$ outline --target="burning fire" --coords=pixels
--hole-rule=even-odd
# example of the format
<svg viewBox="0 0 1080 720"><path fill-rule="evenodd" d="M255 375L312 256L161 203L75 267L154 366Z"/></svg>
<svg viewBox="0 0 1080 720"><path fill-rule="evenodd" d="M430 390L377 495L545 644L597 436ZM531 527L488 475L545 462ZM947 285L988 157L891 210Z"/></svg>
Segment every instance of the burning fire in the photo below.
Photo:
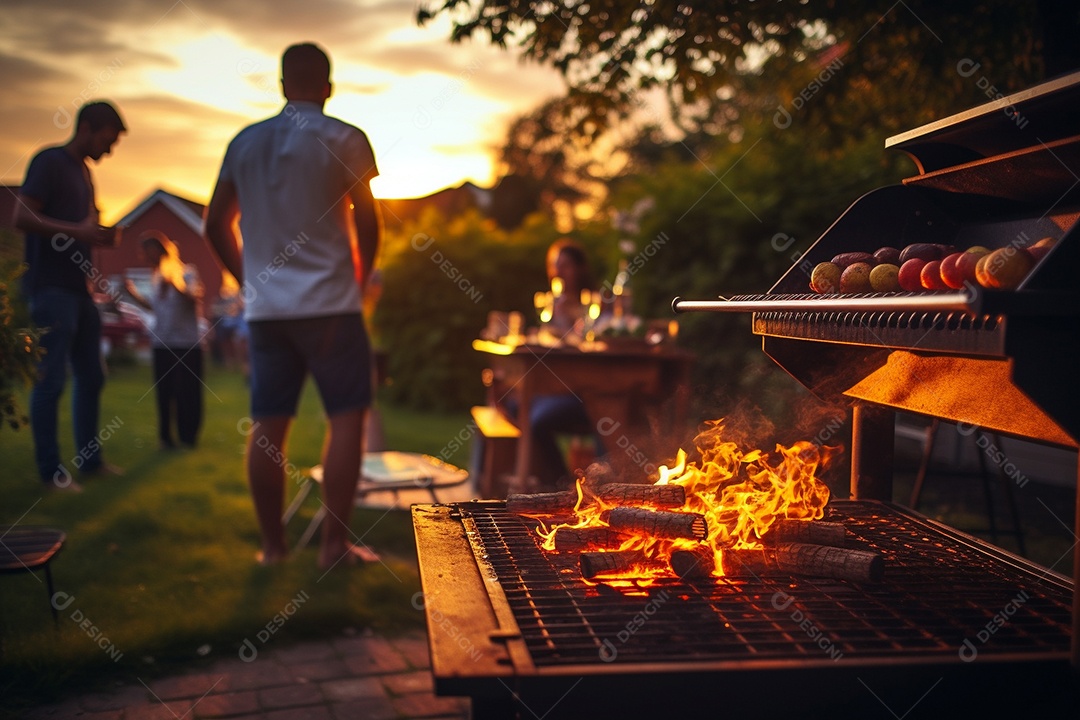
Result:
<svg viewBox="0 0 1080 720"><path fill-rule="evenodd" d="M686 537L669 538L643 532L630 532L615 550L637 552L642 559L628 572L618 572L614 577L642 580L672 575L670 560L673 552L682 550L700 553L712 553L715 565L714 576L723 576L722 555L726 549L738 550L762 548L761 540L778 519L810 521L822 518L831 493L817 475L843 448L819 446L802 440L789 447L777 444L775 456L756 449L745 451L734 442L724 439L724 420L716 420L693 440L701 461L688 461L687 453L680 448L673 467L661 466L655 486L678 485L685 490L686 503L676 512L703 516L707 524L707 536L701 539ZM606 501L593 491L587 477L577 480L573 521L547 526L542 522L537 530L545 550L556 551L556 535L563 529L610 528L611 511L618 505Z"/></svg>

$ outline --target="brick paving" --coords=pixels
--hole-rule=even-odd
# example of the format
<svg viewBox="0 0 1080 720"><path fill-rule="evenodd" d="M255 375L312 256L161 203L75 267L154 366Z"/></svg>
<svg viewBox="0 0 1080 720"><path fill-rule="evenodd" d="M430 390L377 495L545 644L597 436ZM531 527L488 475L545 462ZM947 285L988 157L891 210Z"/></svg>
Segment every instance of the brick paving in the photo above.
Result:
<svg viewBox="0 0 1080 720"><path fill-rule="evenodd" d="M466 699L434 696L425 636L416 634L398 638L358 636L308 642L263 651L248 662L238 657L215 660L210 666L104 692L90 693L31 710L25 717L31 720L76 718L80 720L194 720L227 718L233 720L380 720L469 718L469 705Z"/></svg>

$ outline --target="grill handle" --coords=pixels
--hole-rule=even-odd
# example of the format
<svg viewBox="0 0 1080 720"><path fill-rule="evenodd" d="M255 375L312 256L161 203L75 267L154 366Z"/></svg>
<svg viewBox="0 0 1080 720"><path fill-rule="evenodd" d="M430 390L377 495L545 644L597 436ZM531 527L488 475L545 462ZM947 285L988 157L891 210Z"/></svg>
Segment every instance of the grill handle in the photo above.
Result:
<svg viewBox="0 0 1080 720"><path fill-rule="evenodd" d="M671 302L674 313L691 312L892 312L900 311L917 312L962 312L977 316L981 314L983 294L977 289L935 294L922 294L906 296L871 296L829 297L815 296L787 299L775 298L744 300L740 299L698 300L687 300L677 297Z"/></svg>

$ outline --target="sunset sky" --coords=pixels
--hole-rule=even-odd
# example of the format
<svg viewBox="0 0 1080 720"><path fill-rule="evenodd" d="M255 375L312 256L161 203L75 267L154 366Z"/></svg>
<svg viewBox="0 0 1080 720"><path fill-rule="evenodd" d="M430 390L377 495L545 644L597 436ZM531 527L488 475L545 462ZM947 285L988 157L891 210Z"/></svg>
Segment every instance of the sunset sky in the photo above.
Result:
<svg viewBox="0 0 1080 720"><path fill-rule="evenodd" d="M203 203L209 198L226 144L242 126L280 112L279 59L283 49L296 41L314 41L331 54L335 91L325 110L364 129L372 142L382 175L372 186L379 197L416 197L469 180L487 187L494 181L493 150L501 144L507 120L564 91L556 71L520 62L515 54L475 42L451 46L448 19L442 18L421 29L415 23L416 0L4 0L0 8L0 71L4 112L0 117L0 183L20 185L29 158L41 147L67 141L77 108L88 99L110 99L118 105L129 129L112 154L93 169L104 221L115 221L157 186Z"/></svg>

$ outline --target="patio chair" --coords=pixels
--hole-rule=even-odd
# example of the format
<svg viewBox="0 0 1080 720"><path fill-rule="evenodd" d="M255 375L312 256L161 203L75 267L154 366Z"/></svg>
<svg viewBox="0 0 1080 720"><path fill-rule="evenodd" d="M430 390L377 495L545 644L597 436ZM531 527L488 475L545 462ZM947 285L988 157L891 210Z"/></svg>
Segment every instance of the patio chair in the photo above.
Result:
<svg viewBox="0 0 1080 720"><path fill-rule="evenodd" d="M58 625L58 611L53 601L54 589L50 566L50 562L62 548L67 537L63 531L53 528L37 526L0 526L0 573L7 574L26 572L34 572L40 569L44 569L49 602L54 622Z"/></svg>
<svg viewBox="0 0 1080 720"><path fill-rule="evenodd" d="M429 455L394 451L368 453L364 455L361 474L357 487L355 501L356 505L362 505L367 496L375 493L386 492L393 493L395 505L401 490L427 490L434 503L439 503L438 490L462 485L469 480L469 472ZM321 483L323 478L323 469L320 464L309 470L303 483L283 515L283 524L287 524L300 508L314 484ZM297 544L297 549L304 548L314 535L326 515L326 506L321 504Z"/></svg>

